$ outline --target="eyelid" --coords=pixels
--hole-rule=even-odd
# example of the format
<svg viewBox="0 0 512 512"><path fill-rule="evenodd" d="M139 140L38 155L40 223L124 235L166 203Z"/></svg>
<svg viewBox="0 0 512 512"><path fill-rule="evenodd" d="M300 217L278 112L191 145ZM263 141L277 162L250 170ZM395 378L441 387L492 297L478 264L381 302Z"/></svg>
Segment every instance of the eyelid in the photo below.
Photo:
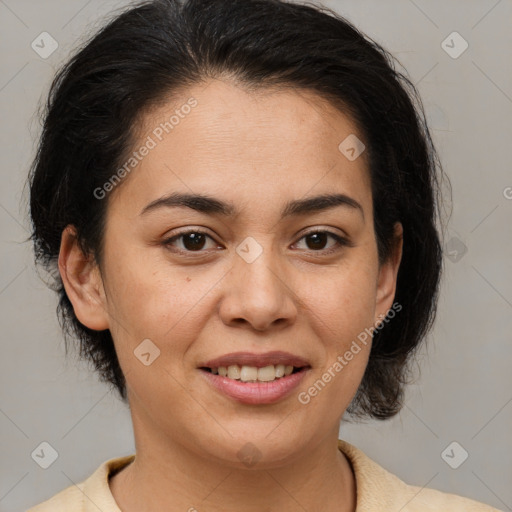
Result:
<svg viewBox="0 0 512 512"><path fill-rule="evenodd" d="M205 235L219 245L214 238L208 231L203 228L194 228L186 227L188 228L183 228L183 230L173 234L170 236L166 236L162 242L163 245L168 246L172 242L173 242L181 237L192 233ZM178 252L192 254L196 253L200 254L208 251L203 250L199 251L189 251L178 249L175 251Z"/></svg>
<svg viewBox="0 0 512 512"><path fill-rule="evenodd" d="M333 247L317 250L309 249L305 249L304 252L309 255L317 256L321 257L329 256L335 253L340 252L343 248L348 247L353 247L355 244L346 235L342 235L328 229L322 228L314 228L302 234L294 244L295 245L309 235L316 234L325 234L329 237L333 238L336 243Z"/></svg>
<svg viewBox="0 0 512 512"><path fill-rule="evenodd" d="M318 233L325 233L334 237L338 237L344 240L348 242L346 243L351 243L349 235L344 232L339 233L335 231L329 227L315 226L311 228L305 228L308 230L301 234L299 240L308 235Z"/></svg>

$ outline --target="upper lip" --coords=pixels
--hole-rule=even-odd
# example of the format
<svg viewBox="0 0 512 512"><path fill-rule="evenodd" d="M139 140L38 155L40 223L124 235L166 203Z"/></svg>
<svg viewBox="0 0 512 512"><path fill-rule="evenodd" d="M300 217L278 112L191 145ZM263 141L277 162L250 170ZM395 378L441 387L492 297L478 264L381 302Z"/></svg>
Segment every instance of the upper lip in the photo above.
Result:
<svg viewBox="0 0 512 512"><path fill-rule="evenodd" d="M298 368L302 367L309 366L308 362L302 357L281 351L273 351L265 353L237 352L228 354L212 359L200 364L199 367L216 368L221 367L227 367L232 365L262 367L281 364L285 365L290 365Z"/></svg>

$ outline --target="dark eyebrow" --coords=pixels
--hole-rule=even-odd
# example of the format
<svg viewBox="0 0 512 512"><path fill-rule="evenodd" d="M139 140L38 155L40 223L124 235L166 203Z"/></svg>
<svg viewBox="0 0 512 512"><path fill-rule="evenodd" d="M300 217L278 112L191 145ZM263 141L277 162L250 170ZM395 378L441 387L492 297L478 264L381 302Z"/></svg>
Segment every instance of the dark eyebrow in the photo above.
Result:
<svg viewBox="0 0 512 512"><path fill-rule="evenodd" d="M285 206L281 213L282 218L289 216L313 213L340 206L346 206L360 212L364 221L364 210L360 203L354 199L344 194L325 194L304 199L290 201Z"/></svg>
<svg viewBox="0 0 512 512"><path fill-rule="evenodd" d="M155 200L144 207L140 214L141 215L153 210L164 207L182 207L189 208L202 213L209 214L219 214L226 217L236 217L239 213L233 203L227 203L212 197L200 194L173 193ZM292 216L302 215L313 213L340 206L346 206L355 210L359 210L364 220L364 210L360 203L354 199L344 194L326 194L304 199L290 201L286 204L281 213L281 218Z"/></svg>

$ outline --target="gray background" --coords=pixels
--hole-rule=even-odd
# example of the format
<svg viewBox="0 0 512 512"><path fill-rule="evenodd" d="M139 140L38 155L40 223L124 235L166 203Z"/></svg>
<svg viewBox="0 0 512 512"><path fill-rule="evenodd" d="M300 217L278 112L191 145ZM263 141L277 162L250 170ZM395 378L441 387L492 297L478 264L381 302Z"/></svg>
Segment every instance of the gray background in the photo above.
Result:
<svg viewBox="0 0 512 512"><path fill-rule="evenodd" d="M449 250L465 245L468 253L447 255L440 307L435 329L420 353L421 372L408 390L406 406L396 419L341 426L340 436L364 450L370 457L409 483L467 496L505 510L512 510L512 380L510 368L512 349L512 242L510 223L512 212L511 132L512 120L512 0L333 0L325 2L393 53L408 71L423 99L443 165L453 185L453 211L445 242L454 237ZM64 345L55 314L56 298L43 284L34 270L27 228L25 180L40 129L35 112L54 73L80 39L100 26L103 15L128 2L69 0L38 1L0 0L1 74L0 80L1 136L0 198L1 254L0 288L2 339L0 402L1 459L0 464L0 511L20 511L89 476L104 460L134 452L130 413L72 353L66 360ZM30 454L45 440L58 451L58 459L45 471L35 463ZM470 455L458 469L452 469L440 455L451 442L457 441ZM31 42L43 31L49 32L60 47L44 60L31 47ZM449 56L440 44L455 30L470 44L457 59ZM455 448L452 459L461 457L461 448Z"/></svg>

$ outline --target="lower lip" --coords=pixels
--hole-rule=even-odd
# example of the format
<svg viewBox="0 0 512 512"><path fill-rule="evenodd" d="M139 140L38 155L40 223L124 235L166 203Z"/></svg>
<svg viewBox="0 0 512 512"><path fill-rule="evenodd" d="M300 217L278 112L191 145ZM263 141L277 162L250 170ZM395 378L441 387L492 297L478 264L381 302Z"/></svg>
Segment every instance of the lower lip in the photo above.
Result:
<svg viewBox="0 0 512 512"><path fill-rule="evenodd" d="M305 369L269 382L244 382L232 379L208 372L204 370L199 370L212 386L237 401L246 404L270 404L278 402L290 394L293 390L297 388L302 380L305 376L308 370Z"/></svg>

